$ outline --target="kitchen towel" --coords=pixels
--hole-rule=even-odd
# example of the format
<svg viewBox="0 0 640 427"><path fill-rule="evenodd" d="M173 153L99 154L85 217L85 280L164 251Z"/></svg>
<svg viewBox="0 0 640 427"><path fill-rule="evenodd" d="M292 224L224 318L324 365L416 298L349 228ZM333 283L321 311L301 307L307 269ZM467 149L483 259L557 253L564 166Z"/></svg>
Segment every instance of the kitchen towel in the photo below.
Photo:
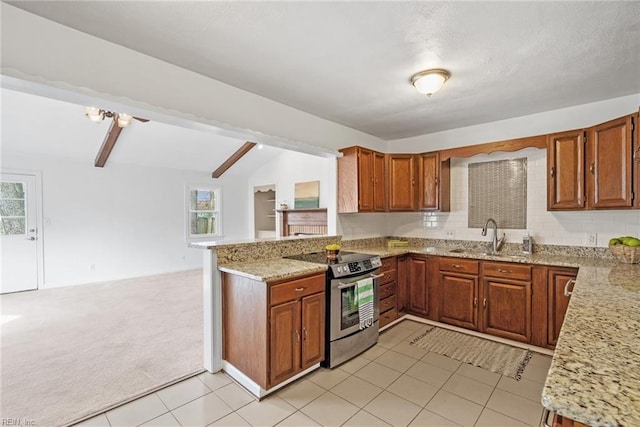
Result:
<svg viewBox="0 0 640 427"><path fill-rule="evenodd" d="M366 278L356 282L356 287L357 303L358 307L360 324L359 325L360 329L363 329L373 325L374 307L373 278Z"/></svg>

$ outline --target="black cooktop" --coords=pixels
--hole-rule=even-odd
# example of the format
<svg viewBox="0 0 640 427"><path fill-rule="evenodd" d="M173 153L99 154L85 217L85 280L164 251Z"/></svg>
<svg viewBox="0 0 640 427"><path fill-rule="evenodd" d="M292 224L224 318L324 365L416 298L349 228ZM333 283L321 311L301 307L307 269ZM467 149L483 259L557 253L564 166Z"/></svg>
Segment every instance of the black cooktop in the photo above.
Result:
<svg viewBox="0 0 640 427"><path fill-rule="evenodd" d="M343 277L372 271L381 266L381 261L379 256L370 254L346 251L340 251L336 259L328 259L325 252L319 252L309 253L284 257L286 258L309 262L319 264L324 264L329 266L328 273L330 277Z"/></svg>
<svg viewBox="0 0 640 427"><path fill-rule="evenodd" d="M373 258L375 255L346 251L340 251L336 259L331 259L327 258L326 254L323 250L322 252L316 252L284 257L286 258L309 262L321 264L340 264L361 261Z"/></svg>

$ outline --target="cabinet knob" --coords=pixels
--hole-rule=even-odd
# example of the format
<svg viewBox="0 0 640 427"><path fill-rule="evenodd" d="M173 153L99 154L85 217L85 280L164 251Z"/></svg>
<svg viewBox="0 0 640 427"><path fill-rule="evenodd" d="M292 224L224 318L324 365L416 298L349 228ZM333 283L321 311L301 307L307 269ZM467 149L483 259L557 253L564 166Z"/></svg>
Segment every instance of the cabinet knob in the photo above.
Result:
<svg viewBox="0 0 640 427"><path fill-rule="evenodd" d="M553 179L555 176L555 167L551 167L550 171L550 175Z"/></svg>
<svg viewBox="0 0 640 427"><path fill-rule="evenodd" d="M477 307L477 298L474 298L473 303L473 307Z"/></svg>
<svg viewBox="0 0 640 427"><path fill-rule="evenodd" d="M483 300L483 308L486 308L487 300L485 297Z"/></svg>
<svg viewBox="0 0 640 427"><path fill-rule="evenodd" d="M589 167L589 171L593 174L595 174L595 164L593 161Z"/></svg>
<svg viewBox="0 0 640 427"><path fill-rule="evenodd" d="M299 342L300 342L300 334L298 330L295 330L296 337L296 341Z"/></svg>

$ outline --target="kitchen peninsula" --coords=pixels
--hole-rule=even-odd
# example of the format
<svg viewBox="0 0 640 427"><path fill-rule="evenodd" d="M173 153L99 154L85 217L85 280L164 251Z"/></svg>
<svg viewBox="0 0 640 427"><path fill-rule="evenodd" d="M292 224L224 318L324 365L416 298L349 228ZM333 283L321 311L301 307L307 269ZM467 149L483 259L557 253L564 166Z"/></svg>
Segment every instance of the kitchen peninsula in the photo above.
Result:
<svg viewBox="0 0 640 427"><path fill-rule="evenodd" d="M546 409L588 425L640 425L640 341L636 338L640 325L640 265L621 264L606 255L606 249L570 247L541 247L531 256L518 256L507 248L505 253L493 256L462 250L480 242L410 239L410 247L388 249L383 238L342 241L343 248L387 257L409 255L428 257L462 258L520 264L578 268L573 294L562 327L541 399ZM272 280L278 278L293 278L310 274L310 263L280 259L290 254L317 251L341 238L335 236L223 245L191 245L205 249L210 258L205 271L205 281L213 288L220 275L219 269L230 273L262 280ZM207 304L213 304L212 294L208 294ZM218 319L217 330L221 331L223 326ZM207 364L207 370L217 365Z"/></svg>

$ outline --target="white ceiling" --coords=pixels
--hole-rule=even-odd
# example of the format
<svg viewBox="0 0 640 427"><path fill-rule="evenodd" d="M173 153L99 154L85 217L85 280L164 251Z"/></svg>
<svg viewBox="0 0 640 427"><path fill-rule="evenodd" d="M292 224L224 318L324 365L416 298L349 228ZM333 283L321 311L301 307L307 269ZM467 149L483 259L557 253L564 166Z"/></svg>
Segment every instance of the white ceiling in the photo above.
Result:
<svg viewBox="0 0 640 427"><path fill-rule="evenodd" d="M249 91L385 139L395 139L556 109L640 92L640 1L575 2L286 2L158 1L144 2L10 1L14 6ZM416 92L408 82L412 74L427 68L447 68L453 75L441 91L429 98Z"/></svg>
<svg viewBox="0 0 640 427"><path fill-rule="evenodd" d="M2 126L2 150L68 158L92 165L110 125L109 119L95 124L84 117L84 106L2 88L0 89ZM130 126L123 129L105 167L117 163L195 171L213 172L246 141L221 136L210 132L195 130L154 121L144 123L134 120ZM266 146L262 149L254 147L222 176L249 176L267 162L282 153L282 149Z"/></svg>

